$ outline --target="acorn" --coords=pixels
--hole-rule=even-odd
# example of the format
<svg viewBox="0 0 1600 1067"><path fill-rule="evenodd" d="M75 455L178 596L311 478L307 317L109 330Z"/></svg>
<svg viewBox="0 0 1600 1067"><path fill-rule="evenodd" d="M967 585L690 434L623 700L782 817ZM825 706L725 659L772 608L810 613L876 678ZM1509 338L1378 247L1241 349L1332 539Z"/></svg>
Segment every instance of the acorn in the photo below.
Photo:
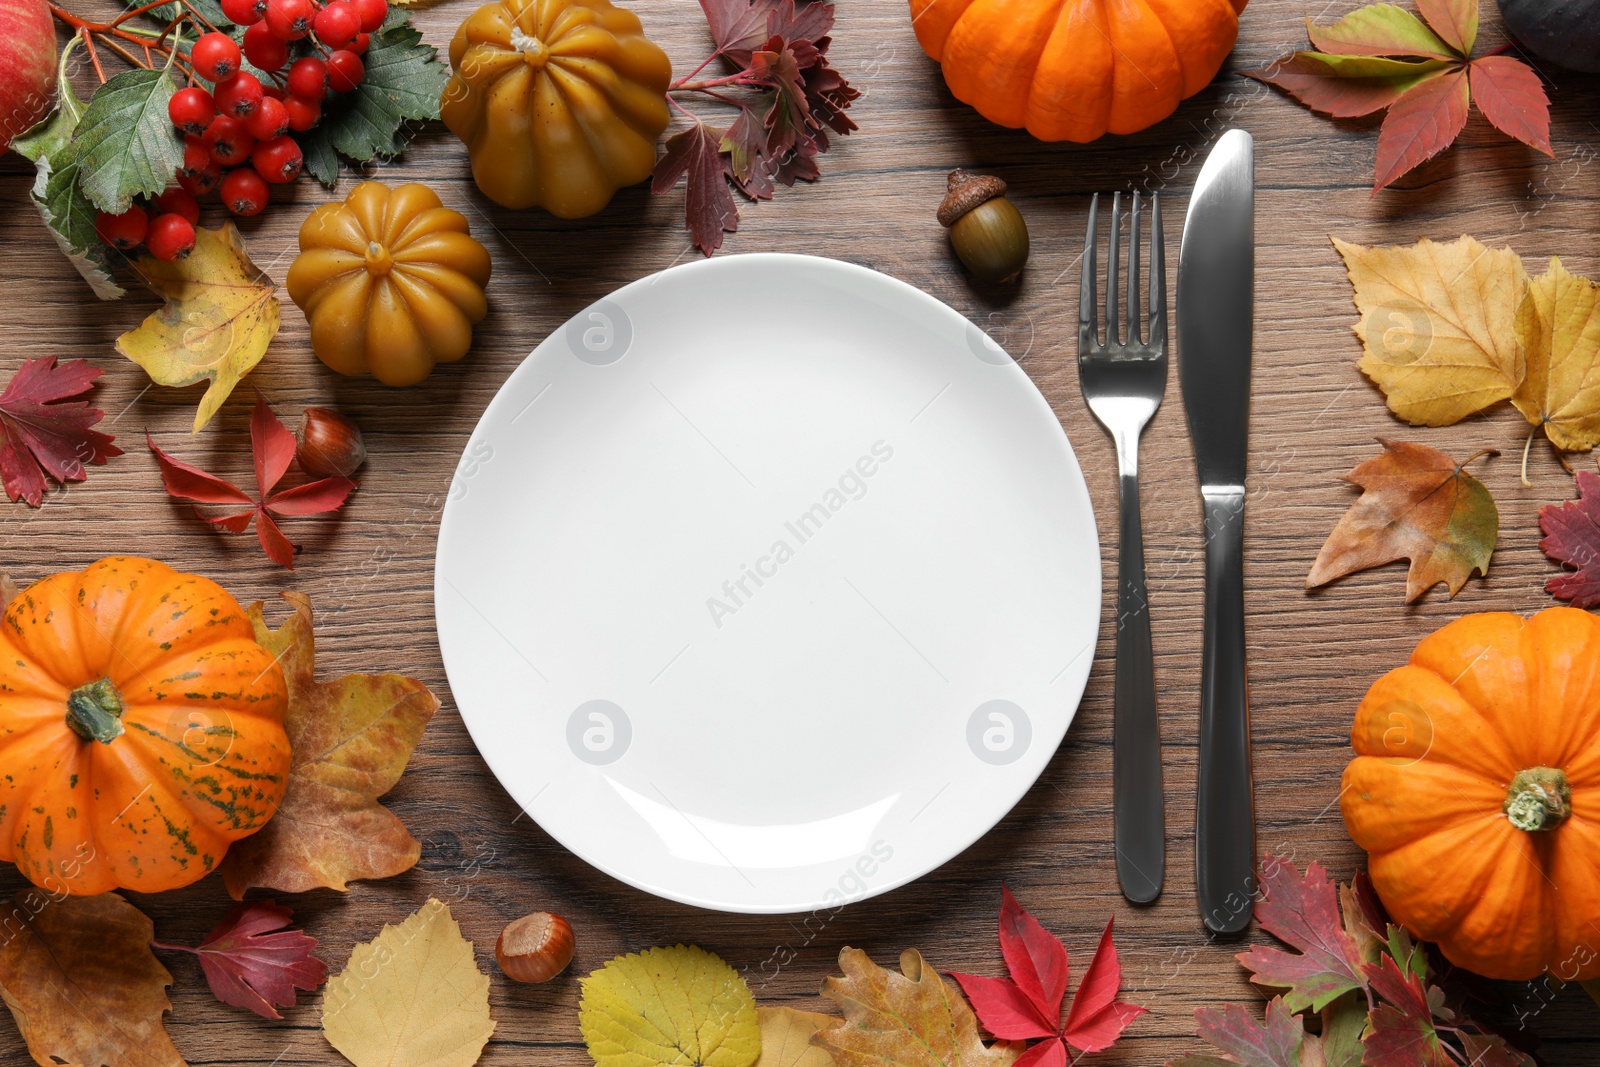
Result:
<svg viewBox="0 0 1600 1067"><path fill-rule="evenodd" d="M976 280L986 283L1008 281L1016 277L1025 265L1029 255L1029 237L1026 224L1015 204L1005 197L1006 183L997 177L971 174L957 168L948 175L948 191L937 212L938 221L948 229L953 248Z"/></svg>
<svg viewBox="0 0 1600 1067"><path fill-rule="evenodd" d="M351 477L367 458L367 452L361 432L354 422L334 411L317 407L309 407L304 410L296 435L296 456L302 470L315 477Z"/></svg>

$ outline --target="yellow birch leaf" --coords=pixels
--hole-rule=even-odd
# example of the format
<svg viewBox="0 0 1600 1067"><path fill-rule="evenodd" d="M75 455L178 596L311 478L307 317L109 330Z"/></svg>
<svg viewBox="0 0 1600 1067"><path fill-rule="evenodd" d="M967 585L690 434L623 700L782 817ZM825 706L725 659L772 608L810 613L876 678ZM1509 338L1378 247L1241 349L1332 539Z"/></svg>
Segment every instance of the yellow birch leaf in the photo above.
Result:
<svg viewBox="0 0 1600 1067"><path fill-rule="evenodd" d="M842 1024L843 1020L824 1014L783 1007L762 1007L758 1009L761 1038L760 1055L755 1067L835 1067L834 1060L826 1049L811 1043L812 1036L821 1030Z"/></svg>
<svg viewBox="0 0 1600 1067"><path fill-rule="evenodd" d="M323 1004L322 1026L326 1039L356 1067L472 1067L495 1029L488 1003L489 978L477 966L472 943L464 939L447 906L433 898L398 926L386 926L373 941L356 945L343 972L328 981Z"/></svg>
<svg viewBox="0 0 1600 1067"><path fill-rule="evenodd" d="M259 363L280 326L280 302L274 295L277 286L249 259L238 231L230 221L217 230L197 228L195 247L188 257L168 263L143 255L136 266L147 285L167 302L136 328L118 337L117 351L143 368L155 384L182 387L209 379L211 383L199 403L193 426L196 432L208 422L241 379Z"/></svg>
<svg viewBox="0 0 1600 1067"><path fill-rule="evenodd" d="M1410 247L1371 248L1332 239L1345 262L1361 318L1353 328L1365 348L1358 366L1385 394L1392 413L1415 425L1446 426L1511 396L1524 377L1524 357L1516 326L1518 311L1528 287L1528 276L1517 254L1509 248L1491 249L1467 235L1444 245L1425 238Z"/></svg>
<svg viewBox="0 0 1600 1067"><path fill-rule="evenodd" d="M744 979L718 956L697 947L677 945L614 958L581 981L580 1026L591 1057L601 1067L753 1067L761 1050L762 1034L755 1001Z"/></svg>
<svg viewBox="0 0 1600 1067"><path fill-rule="evenodd" d="M1568 451L1588 451L1600 443L1600 285L1566 271L1558 258L1552 258L1547 272L1532 282L1517 317L1517 333L1526 353L1527 373L1511 400L1533 425L1542 428L1555 447Z"/></svg>

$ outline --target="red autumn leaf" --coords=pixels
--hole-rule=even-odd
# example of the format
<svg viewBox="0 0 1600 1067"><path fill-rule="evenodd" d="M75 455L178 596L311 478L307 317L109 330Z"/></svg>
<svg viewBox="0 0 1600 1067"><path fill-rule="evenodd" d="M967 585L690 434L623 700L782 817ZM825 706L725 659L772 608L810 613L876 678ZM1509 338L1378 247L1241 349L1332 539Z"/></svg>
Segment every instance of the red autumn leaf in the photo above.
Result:
<svg viewBox="0 0 1600 1067"><path fill-rule="evenodd" d="M1384 955L1379 963L1366 965L1365 974L1373 989L1385 1001L1371 1010L1368 1030L1363 1037L1363 1063L1369 1067L1449 1067L1451 1059L1441 1044L1433 1019L1435 1006L1442 1003L1442 994L1436 989L1425 987L1422 976L1400 970L1391 956Z"/></svg>
<svg viewBox="0 0 1600 1067"><path fill-rule="evenodd" d="M725 177L727 173L721 151L723 132L697 121L695 125L667 139L665 153L658 162L652 184L653 192L662 193L674 187L681 177L687 176L686 199L686 219L693 243L708 256L722 245L724 232L735 232L738 224L738 212Z"/></svg>
<svg viewBox="0 0 1600 1067"><path fill-rule="evenodd" d="M1225 1004L1222 1009L1200 1008L1195 1012L1198 1034L1224 1053L1222 1057L1207 1055L1185 1056L1171 1062L1167 1067L1230 1067L1241 1064L1247 1067L1303 1067L1301 1048L1307 1036L1297 1016L1285 1007L1280 998L1275 998L1267 1004L1265 1025L1259 1024L1241 1004Z"/></svg>
<svg viewBox="0 0 1600 1067"><path fill-rule="evenodd" d="M1427 25L1461 56L1469 56L1477 38L1479 19L1479 0L1417 0L1417 7Z"/></svg>
<svg viewBox="0 0 1600 1067"><path fill-rule="evenodd" d="M1572 569L1555 575L1546 583L1546 591L1555 598L1568 601L1576 608L1589 608L1600 604L1600 474L1581 470L1576 477L1579 499L1541 507L1539 515L1540 527L1546 536L1538 544L1547 557Z"/></svg>
<svg viewBox="0 0 1600 1067"><path fill-rule="evenodd" d="M293 912L271 900L243 903L232 909L197 948L157 942L155 947L189 952L198 956L211 991L221 1002L248 1009L267 1019L282 1019L277 1009L295 1005L296 990L315 991L327 977L327 965L312 954L318 942L300 930L287 929Z"/></svg>
<svg viewBox="0 0 1600 1067"><path fill-rule="evenodd" d="M1469 106L1469 86L1466 69L1456 69L1423 81L1405 92L1388 110L1378 138L1374 194L1414 168L1450 146L1466 124Z"/></svg>
<svg viewBox="0 0 1600 1067"><path fill-rule="evenodd" d="M1109 920L1096 951L1075 996L1064 1026L1061 1022L1061 1007L1069 982L1068 954L1061 941L1042 927L1003 886L999 928L1000 944L1010 977L1003 979L952 972L984 1026L996 1037L1006 1040L1043 1038L1020 1054L1012 1067L1067 1067L1069 1045L1081 1051L1100 1051L1111 1046L1132 1021L1147 1010L1116 1000L1120 992L1120 968L1112 938L1112 924Z"/></svg>
<svg viewBox="0 0 1600 1067"><path fill-rule="evenodd" d="M91 429L105 414L84 401L67 400L87 392L103 372L81 359L58 364L54 355L25 361L0 395L0 479L11 501L24 500L32 507L42 507L47 477L58 484L86 479L85 464L100 464L124 452L113 445L113 436Z"/></svg>
<svg viewBox="0 0 1600 1067"><path fill-rule="evenodd" d="M1402 95L1422 82L1438 76L1441 69L1438 63L1421 64L1391 60L1379 60L1382 66L1370 63L1358 69L1379 69L1387 73L1356 77L1340 74L1316 53L1299 52L1279 60L1265 68L1244 73L1250 77L1285 90L1312 110L1337 118L1356 118L1372 114L1394 104Z"/></svg>
<svg viewBox="0 0 1600 1067"><path fill-rule="evenodd" d="M1478 108L1493 125L1504 133L1550 156L1554 156L1549 137L1549 101L1538 75L1522 61L1509 55L1484 56L1472 62L1469 68L1471 95Z"/></svg>
<svg viewBox="0 0 1600 1067"><path fill-rule="evenodd" d="M1282 998L1289 1011L1320 1010L1341 994L1366 987L1362 971L1364 960L1360 946L1347 930L1346 922L1361 920L1364 916L1341 916L1338 888L1315 861L1309 864L1303 877L1288 857L1267 856L1262 860L1260 877L1265 896L1255 905L1255 917L1263 929L1291 947L1294 951L1259 944L1236 956L1258 985L1289 990Z"/></svg>
<svg viewBox="0 0 1600 1067"><path fill-rule="evenodd" d="M230 505L244 509L211 516L195 508L195 514L205 521L234 533L243 533L254 519L259 542L268 558L292 570L296 550L274 521L274 517L310 515L334 511L343 505L357 484L348 478L329 477L274 493L274 487L287 471L295 452L295 437L276 416L264 399L258 399L251 418L252 451L259 498L253 498L235 485L164 453L147 433L147 443L158 462L166 490L172 497L200 504Z"/></svg>

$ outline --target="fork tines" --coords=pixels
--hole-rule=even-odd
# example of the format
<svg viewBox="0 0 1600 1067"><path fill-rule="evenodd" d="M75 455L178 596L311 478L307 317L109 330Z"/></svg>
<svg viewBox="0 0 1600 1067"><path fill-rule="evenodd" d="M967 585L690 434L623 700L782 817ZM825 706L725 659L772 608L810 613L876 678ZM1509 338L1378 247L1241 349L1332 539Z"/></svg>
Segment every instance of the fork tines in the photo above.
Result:
<svg viewBox="0 0 1600 1067"><path fill-rule="evenodd" d="M1084 261L1081 269L1080 352L1101 351L1123 353L1133 357L1164 355L1166 346L1166 309L1164 255L1159 192L1152 194L1152 209L1149 293L1150 317L1141 339L1142 311L1140 289L1141 259L1141 194L1136 191L1132 194L1127 281L1127 319L1119 331L1118 294L1122 193L1113 193L1111 215L1111 239L1108 260L1105 305L1105 341L1099 341L1096 312L1098 263L1097 242L1099 194L1094 194L1089 211Z"/></svg>

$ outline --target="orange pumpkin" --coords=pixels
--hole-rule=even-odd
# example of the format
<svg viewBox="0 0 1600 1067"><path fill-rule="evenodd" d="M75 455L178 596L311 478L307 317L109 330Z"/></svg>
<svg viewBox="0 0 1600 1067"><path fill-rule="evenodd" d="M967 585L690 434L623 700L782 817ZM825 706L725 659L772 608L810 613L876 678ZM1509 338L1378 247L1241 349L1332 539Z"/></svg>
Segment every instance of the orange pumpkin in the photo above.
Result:
<svg viewBox="0 0 1600 1067"><path fill-rule="evenodd" d="M1451 962L1494 979L1527 980L1548 971L1567 981L1600 977L1600 722L1600 618L1583 611L1555 606L1526 619L1506 612L1469 615L1444 627L1420 643L1408 662L1373 684L1356 714L1351 739L1357 755L1345 770L1341 800L1345 822L1354 841L1368 851L1371 880L1392 916L1418 938L1435 941Z"/></svg>
<svg viewBox="0 0 1600 1067"><path fill-rule="evenodd" d="M1089 142L1109 133L1126 134L1145 129L1173 114L1179 103L1210 83L1233 46L1246 0L910 0L913 26L924 51L940 64L953 95L1002 127L1025 128L1040 140Z"/></svg>
<svg viewBox="0 0 1600 1067"><path fill-rule="evenodd" d="M277 808L286 787L290 748L283 724L288 696L280 667L254 639L251 622L237 601L213 582L147 559L111 556L79 572L51 575L16 595L0 618L0 856L50 892L91 895L118 888L155 892L190 884L217 866L231 843L262 828Z"/></svg>

